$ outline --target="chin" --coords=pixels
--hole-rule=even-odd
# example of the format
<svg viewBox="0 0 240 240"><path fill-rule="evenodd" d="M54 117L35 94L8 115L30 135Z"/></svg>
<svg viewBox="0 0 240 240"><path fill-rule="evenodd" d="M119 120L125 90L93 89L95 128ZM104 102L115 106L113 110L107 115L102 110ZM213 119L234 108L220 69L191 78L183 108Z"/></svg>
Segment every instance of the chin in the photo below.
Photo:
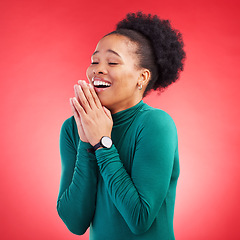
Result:
<svg viewBox="0 0 240 240"><path fill-rule="evenodd" d="M107 109L109 105L111 100L107 97L100 94L97 94L102 105L106 107Z"/></svg>

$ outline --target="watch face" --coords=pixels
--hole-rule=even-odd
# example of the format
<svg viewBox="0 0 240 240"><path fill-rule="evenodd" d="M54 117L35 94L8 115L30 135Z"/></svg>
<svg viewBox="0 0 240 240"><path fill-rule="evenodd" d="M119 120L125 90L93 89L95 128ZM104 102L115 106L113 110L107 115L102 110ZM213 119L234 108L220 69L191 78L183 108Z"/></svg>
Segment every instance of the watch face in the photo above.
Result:
<svg viewBox="0 0 240 240"><path fill-rule="evenodd" d="M111 138L107 137L103 137L101 140L101 142L103 146L103 147L108 148L110 148L112 146L112 142Z"/></svg>

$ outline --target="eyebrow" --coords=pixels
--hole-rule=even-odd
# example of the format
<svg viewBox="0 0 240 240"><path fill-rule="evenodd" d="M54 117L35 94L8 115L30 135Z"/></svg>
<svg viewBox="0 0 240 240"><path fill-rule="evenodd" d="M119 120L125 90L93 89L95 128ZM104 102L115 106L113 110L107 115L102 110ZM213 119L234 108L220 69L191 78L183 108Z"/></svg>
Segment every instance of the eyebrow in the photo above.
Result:
<svg viewBox="0 0 240 240"><path fill-rule="evenodd" d="M114 54L121 58L121 56L116 52L110 49L109 49L106 51ZM93 56L98 53L99 53L99 51L95 51L92 55Z"/></svg>

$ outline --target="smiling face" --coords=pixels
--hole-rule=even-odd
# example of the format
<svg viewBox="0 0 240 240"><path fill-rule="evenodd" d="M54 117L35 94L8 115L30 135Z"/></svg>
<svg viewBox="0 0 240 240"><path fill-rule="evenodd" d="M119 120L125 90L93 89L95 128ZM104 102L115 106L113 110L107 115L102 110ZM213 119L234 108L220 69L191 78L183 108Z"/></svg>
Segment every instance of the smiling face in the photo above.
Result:
<svg viewBox="0 0 240 240"><path fill-rule="evenodd" d="M142 69L138 67L138 61L137 56L135 53L137 49L137 45L129 40L127 37L120 35L113 34L105 37L100 40L92 57L92 62L87 71L87 75L89 82L93 84L96 92L103 106L106 106L113 114L131 107L137 104L142 98L146 83L143 78L146 78L146 69ZM144 85L143 89L139 91L139 85Z"/></svg>

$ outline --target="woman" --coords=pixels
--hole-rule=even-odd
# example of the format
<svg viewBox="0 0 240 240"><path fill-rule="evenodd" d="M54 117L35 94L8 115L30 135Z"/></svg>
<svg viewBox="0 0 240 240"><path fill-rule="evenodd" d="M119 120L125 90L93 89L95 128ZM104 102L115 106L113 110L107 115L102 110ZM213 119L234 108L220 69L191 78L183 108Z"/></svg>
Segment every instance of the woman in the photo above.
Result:
<svg viewBox="0 0 240 240"><path fill-rule="evenodd" d="M168 114L161 110L153 108L144 103L142 99L150 90L163 89L176 80L183 69L183 62L185 55L181 34L172 29L168 21L160 20L157 16L145 15L140 12L134 14L128 14L126 18L117 25L117 29L103 37L99 42L92 56L92 62L87 71L88 83L81 81L74 87L76 96L70 99L71 107L74 115L65 121L62 127L60 137L60 150L62 165L62 173L57 208L59 215L71 232L81 235L90 227L90 240L133 240L137 239L152 240L174 239L173 224L174 207L177 181L179 174L178 141L176 128L172 119Z"/></svg>

